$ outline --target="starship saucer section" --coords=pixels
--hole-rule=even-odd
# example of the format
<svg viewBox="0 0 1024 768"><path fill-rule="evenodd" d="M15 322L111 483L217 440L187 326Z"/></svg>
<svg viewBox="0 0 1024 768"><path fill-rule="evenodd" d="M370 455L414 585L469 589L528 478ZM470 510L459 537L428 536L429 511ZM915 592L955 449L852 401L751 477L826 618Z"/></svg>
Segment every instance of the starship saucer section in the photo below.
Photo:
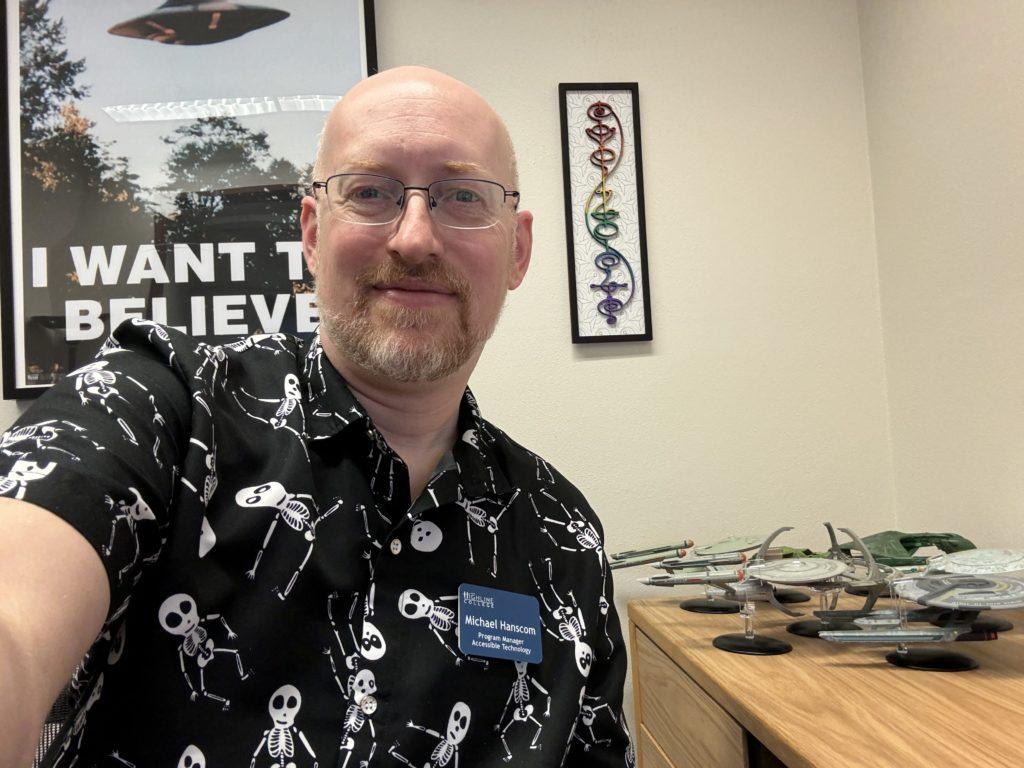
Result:
<svg viewBox="0 0 1024 768"><path fill-rule="evenodd" d="M1012 609L1024 608L1024 579L1004 576L944 575L924 577L897 583L897 590L901 597L926 605L940 608L968 610Z"/></svg>
<svg viewBox="0 0 1024 768"><path fill-rule="evenodd" d="M795 585L812 583L822 581L840 576L848 571L848 566L840 561L825 559L811 559L793 558L748 566L746 570L747 576L774 583Z"/></svg>
<svg viewBox="0 0 1024 768"><path fill-rule="evenodd" d="M719 555L746 551L758 549L767 537L766 535L743 535L729 537L710 544L696 547L694 551L697 556Z"/></svg>
<svg viewBox="0 0 1024 768"><path fill-rule="evenodd" d="M1024 551L1005 549L976 549L940 555L929 560L929 566L933 569L955 574L982 575L1024 571Z"/></svg>

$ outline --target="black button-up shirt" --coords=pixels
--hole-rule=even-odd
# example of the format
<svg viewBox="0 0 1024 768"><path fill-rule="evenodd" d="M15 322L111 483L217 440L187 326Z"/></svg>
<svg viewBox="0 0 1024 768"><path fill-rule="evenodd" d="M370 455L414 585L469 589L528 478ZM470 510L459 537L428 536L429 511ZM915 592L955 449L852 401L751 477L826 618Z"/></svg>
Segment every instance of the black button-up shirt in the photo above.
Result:
<svg viewBox="0 0 1024 768"><path fill-rule="evenodd" d="M408 472L328 361L316 337L308 344L280 333L214 348L146 320L122 324L95 360L56 385L1 438L0 493L46 507L72 524L97 550L110 578L111 606L107 621L69 688L78 710L48 752L53 765L153 767L338 766L629 766L634 759L621 706L626 660L599 523L583 496L547 462L522 447L481 417L468 390L459 411L459 438L418 499L410 499ZM461 583L536 596L540 610L543 660L535 665L462 653L459 647L456 597Z"/></svg>

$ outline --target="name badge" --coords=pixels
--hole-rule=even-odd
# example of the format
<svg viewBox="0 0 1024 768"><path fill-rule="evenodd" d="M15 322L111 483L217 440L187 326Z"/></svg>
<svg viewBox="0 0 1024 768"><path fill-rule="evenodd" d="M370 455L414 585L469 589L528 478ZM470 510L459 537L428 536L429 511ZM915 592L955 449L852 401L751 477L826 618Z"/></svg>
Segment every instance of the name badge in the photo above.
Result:
<svg viewBox="0 0 1024 768"><path fill-rule="evenodd" d="M459 588L458 614L459 634L459 648L466 655L495 658L536 664L542 662L542 629L538 601L535 597L512 592L463 583Z"/></svg>

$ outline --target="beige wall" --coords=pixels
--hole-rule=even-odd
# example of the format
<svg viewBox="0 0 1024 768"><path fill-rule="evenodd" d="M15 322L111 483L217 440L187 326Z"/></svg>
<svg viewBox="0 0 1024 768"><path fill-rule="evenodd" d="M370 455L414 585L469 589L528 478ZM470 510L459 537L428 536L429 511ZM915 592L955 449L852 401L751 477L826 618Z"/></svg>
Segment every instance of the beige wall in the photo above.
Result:
<svg viewBox="0 0 1024 768"><path fill-rule="evenodd" d="M960 530L980 546L1024 545L1024 188L1024 4L1016 0L961 2L922 0L898 3L876 0L859 6L890 402L898 523L901 530Z"/></svg>

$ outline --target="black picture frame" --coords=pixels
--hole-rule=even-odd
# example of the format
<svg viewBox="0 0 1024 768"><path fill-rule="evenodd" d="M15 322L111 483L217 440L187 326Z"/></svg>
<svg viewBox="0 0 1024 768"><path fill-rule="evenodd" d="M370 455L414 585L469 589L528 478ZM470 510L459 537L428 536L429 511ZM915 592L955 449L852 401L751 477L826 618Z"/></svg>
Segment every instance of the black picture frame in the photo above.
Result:
<svg viewBox="0 0 1024 768"><path fill-rule="evenodd" d="M8 0L1 19L0 40L3 46L2 67L3 82L8 86L9 97L4 104L0 131L5 149L0 164L3 184L0 192L6 213L3 226L3 257L0 263L0 341L2 345L3 375L2 379L3 399L33 398L39 396L58 378L89 360L102 342L102 338L86 341L69 341L66 297L74 292L75 286L57 286L53 277L39 281L47 288L33 287L39 274L34 265L31 244L25 234L23 185L20 180L26 144L21 141L17 147L11 147L12 134L18 141L24 105L20 98L22 85L18 47L21 30L21 2ZM297 177L294 184L269 178L233 185L222 185L211 191L217 196L217 211L231 210L232 216L222 217L210 225L218 236L236 242L252 240L260 242L257 236L247 233L258 230L259 237L273 243L271 219L288 216L290 231L297 233L297 211L301 190ZM195 286L198 292L208 297L216 296L217 292L249 295L263 291L264 298L262 319L272 313L276 318L278 305L275 300L273 313L268 312L272 301L291 292L297 313L301 293L306 293L308 273L304 272L301 279L295 280L295 260L290 258L287 279L283 269L270 278L261 263L248 264L245 284L236 283L229 285L221 279L220 261L231 254L217 252L218 273L215 281ZM348 0L343 12L351 18L358 16L361 29L355 29L352 34L359 42L359 51L354 50L345 61L362 67L361 76L373 75L378 71L374 0ZM144 302L147 317L153 311L154 299L170 302L186 299L165 297L160 287L125 285L123 281L133 257L138 240L130 241L125 234L122 239L130 243L119 277L120 282L103 285L106 292L112 294L121 289L123 297L145 296L129 300ZM286 93L309 93L302 89L303 61L316 60L321 67L324 62L323 52L310 51L300 38L304 38L306 27L298 28L294 26L288 33L300 45L287 45L288 69L296 73L296 89ZM169 253L173 243L165 239L168 219L159 222L154 215L148 237L161 254ZM245 34L246 39L262 35L269 58L285 46L273 44L274 25ZM46 350L46 365L54 357L50 370L40 370L38 362L30 362L30 350ZM68 46L67 59L72 60L95 57L102 62L102 47L93 47L87 57ZM217 45L184 45L180 46L156 46L177 51L218 49ZM265 329L253 322L252 306L244 309L248 333ZM285 5L298 19L298 11L307 11L294 0L278 0L277 5ZM139 0L140 15L153 10L162 0ZM32 302L49 304L50 312L24 309ZM225 336L196 333L204 341L229 341ZM70 235L62 242L80 242L87 252L91 242L88 235L77 241ZM29 300L24 298L31 290L47 292L45 298ZM177 291L168 289L168 296L191 295L191 285L186 292L181 285ZM130 44L143 48L156 45L145 40L129 40ZM218 323L215 308L213 321L202 321L211 331ZM31 333L34 338L46 337L46 344L37 344L27 339ZM98 316L105 323L115 314L110 310ZM122 242L116 232L108 241L112 250L115 243ZM42 272L56 269L52 255ZM233 56L226 51L221 56L229 68ZM281 330L293 331L294 320L287 320ZM95 75L90 67L85 76L94 79L84 85L95 85ZM111 45L124 45L123 38L110 37ZM285 263L285 254L279 251L276 255L278 265ZM115 146L106 157L107 161L116 161ZM188 121L177 120L168 124L171 129ZM280 108L269 111L287 112L291 109L282 103ZM283 68L268 64L268 74ZM79 270L75 269L73 282L79 284ZM297 96L292 99L330 98ZM292 116L282 115L282 120L293 120ZM96 142L97 146L104 144L105 138ZM323 0L325 8L329 8L328 0ZM21 308L20 316L16 316L16 308ZM102 64L97 71L106 72ZM64 250L62 259L69 261ZM169 262L165 271L172 272ZM344 0L329 0L340 4ZM168 198L175 192L166 192ZM194 194L204 195L206 190ZM95 29L90 34L99 35ZM209 306L216 307L216 300Z"/></svg>
<svg viewBox="0 0 1024 768"><path fill-rule="evenodd" d="M638 82L575 82L559 84L559 95L571 329L572 343L598 343L653 340L647 249ZM620 181L627 184L626 195L604 187L610 193L604 202L613 202L616 194L629 204L628 224L631 229L628 255L611 244L611 239L624 233L618 222L619 210L604 206L591 212L586 190L597 187L580 177L591 169L599 180L612 178L607 165L599 166L589 158L599 151L606 157L623 157L622 164L615 163L615 171L624 167L628 172ZM580 126L580 105L589 98L611 107L614 120L586 118L594 125ZM604 270L595 264L591 268L592 278L582 272L584 245L597 252L588 256L609 258L617 265ZM603 243L593 235L594 230L588 225L588 214L603 216L607 233L615 226L614 234L606 234ZM590 285L592 295L605 294L605 299L583 304L580 285ZM599 135L611 129L610 142L605 144L586 131L586 126ZM625 153L615 153L615 132L619 142L628 137ZM581 226L590 233L592 242L580 242ZM588 156L580 143L589 140L595 148ZM617 112L625 105L629 120L623 124ZM627 287L629 300L622 302L618 297ZM606 274L600 283L589 283L589 279L598 279L603 270ZM635 310L628 307L639 298ZM580 207L581 195L588 202ZM607 126L597 131L598 122ZM615 304L625 305L616 311Z"/></svg>

